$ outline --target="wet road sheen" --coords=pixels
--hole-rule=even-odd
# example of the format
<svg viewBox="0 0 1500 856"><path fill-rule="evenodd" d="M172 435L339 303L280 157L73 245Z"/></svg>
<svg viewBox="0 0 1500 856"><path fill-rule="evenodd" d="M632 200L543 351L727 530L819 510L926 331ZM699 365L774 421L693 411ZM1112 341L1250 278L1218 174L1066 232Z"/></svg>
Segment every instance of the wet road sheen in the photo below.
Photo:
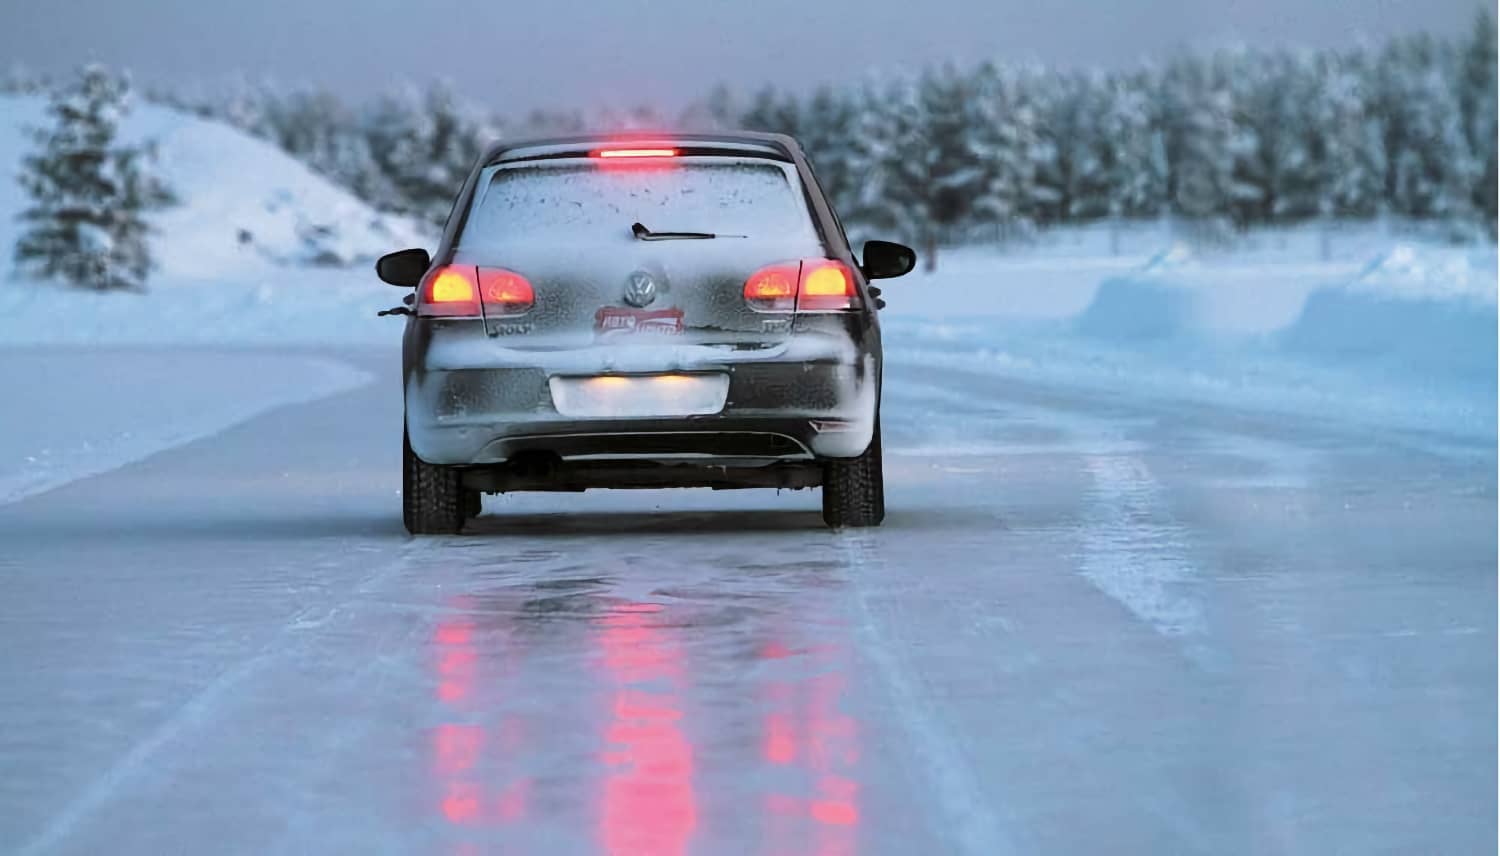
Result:
<svg viewBox="0 0 1500 856"><path fill-rule="evenodd" d="M399 526L399 399L381 385L280 411L135 465L0 508L0 700L0 850L19 852L818 854L1067 852L1469 852L1495 836L1495 471L1492 451L1044 390L977 377L934 379L896 366L885 394L891 519L880 531L832 533L821 528L813 492L652 492L492 498L470 535L412 541ZM390 355L349 354L366 369L389 370Z"/></svg>

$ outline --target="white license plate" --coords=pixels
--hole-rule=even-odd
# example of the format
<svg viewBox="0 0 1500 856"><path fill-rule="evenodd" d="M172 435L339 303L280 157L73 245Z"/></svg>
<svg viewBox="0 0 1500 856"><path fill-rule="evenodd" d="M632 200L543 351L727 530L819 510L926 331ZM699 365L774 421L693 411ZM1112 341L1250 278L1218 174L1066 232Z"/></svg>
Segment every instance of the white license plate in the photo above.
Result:
<svg viewBox="0 0 1500 856"><path fill-rule="evenodd" d="M726 402L729 379L727 374L659 374L655 375L613 375L590 377L572 377L554 376L548 381L554 406L562 416L592 418L631 418L709 415L721 412Z"/></svg>

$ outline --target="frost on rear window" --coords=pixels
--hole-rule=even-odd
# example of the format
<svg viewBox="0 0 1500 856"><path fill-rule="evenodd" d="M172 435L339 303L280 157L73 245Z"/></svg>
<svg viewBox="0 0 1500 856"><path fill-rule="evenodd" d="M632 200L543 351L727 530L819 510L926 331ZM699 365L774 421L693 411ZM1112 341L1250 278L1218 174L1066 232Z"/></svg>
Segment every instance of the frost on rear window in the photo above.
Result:
<svg viewBox="0 0 1500 856"><path fill-rule="evenodd" d="M494 167L483 177L460 242L463 247L488 246L519 240L534 243L572 243L580 241L633 240L630 226L638 221L654 232L687 231L761 239L785 238L811 241L817 237L801 194L783 166L769 162L690 162L681 160L665 164L600 165L597 161Z"/></svg>

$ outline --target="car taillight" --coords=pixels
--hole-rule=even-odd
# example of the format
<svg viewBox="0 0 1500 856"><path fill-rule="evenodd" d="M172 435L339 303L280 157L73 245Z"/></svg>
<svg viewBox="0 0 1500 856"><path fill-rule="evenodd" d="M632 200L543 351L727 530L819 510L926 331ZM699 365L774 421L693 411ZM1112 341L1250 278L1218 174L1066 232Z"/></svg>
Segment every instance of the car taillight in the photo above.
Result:
<svg viewBox="0 0 1500 856"><path fill-rule="evenodd" d="M800 264L794 262L769 266L756 271L747 281L744 288L744 296L747 302L752 308L765 311L792 311L795 307Z"/></svg>
<svg viewBox="0 0 1500 856"><path fill-rule="evenodd" d="M534 291L532 285L521 275L508 270L496 268L478 268L478 274L481 294L486 316L522 314L534 306Z"/></svg>
<svg viewBox="0 0 1500 856"><path fill-rule="evenodd" d="M419 315L449 317L478 316L479 310L476 267L448 265L430 270L421 285L417 310Z"/></svg>
<svg viewBox="0 0 1500 856"><path fill-rule="evenodd" d="M419 315L434 317L476 317L480 315L480 300L484 301L484 315L513 315L527 312L534 304L534 289L525 278L514 272L498 268L478 268L467 265L447 265L432 270L422 281L417 311Z"/></svg>
<svg viewBox="0 0 1500 856"><path fill-rule="evenodd" d="M747 280L744 289L744 297L752 308L763 311L834 311L851 309L858 305L858 296L851 270L841 262L829 259L805 259L798 262L779 263L758 270Z"/></svg>
<svg viewBox="0 0 1500 856"><path fill-rule="evenodd" d="M802 261L798 301L797 306L798 311L822 311L851 309L856 305L857 295L852 274L848 267L839 261L824 259L811 259Z"/></svg>

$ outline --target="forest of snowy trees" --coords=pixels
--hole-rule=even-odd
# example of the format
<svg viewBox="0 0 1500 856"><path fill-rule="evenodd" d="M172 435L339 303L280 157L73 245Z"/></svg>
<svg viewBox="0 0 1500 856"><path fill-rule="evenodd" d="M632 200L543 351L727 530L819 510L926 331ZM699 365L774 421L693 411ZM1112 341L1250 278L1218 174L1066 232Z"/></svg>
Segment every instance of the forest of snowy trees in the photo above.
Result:
<svg viewBox="0 0 1500 856"><path fill-rule="evenodd" d="M1496 232L1496 46L1494 21L1482 12L1470 37L1454 41L1416 34L1373 46L1317 51L1242 49L1187 55L1130 70L1083 73L991 62L972 68L943 67L795 94L768 89L751 95L720 87L679 116L664 116L646 107L616 114L548 113L504 117L465 102L444 84L400 92L358 105L325 92L245 84L211 97L148 90L147 97L231 123L274 143L380 208L440 223L480 147L498 138L598 129L745 127L791 133L801 140L851 231L879 231L923 245L1024 233L1036 227L1109 218L1152 219L1168 216L1202 225L1209 232L1322 218L1356 219L1386 216L1441 221L1457 237ZM11 89L45 85L17 76Z"/></svg>

